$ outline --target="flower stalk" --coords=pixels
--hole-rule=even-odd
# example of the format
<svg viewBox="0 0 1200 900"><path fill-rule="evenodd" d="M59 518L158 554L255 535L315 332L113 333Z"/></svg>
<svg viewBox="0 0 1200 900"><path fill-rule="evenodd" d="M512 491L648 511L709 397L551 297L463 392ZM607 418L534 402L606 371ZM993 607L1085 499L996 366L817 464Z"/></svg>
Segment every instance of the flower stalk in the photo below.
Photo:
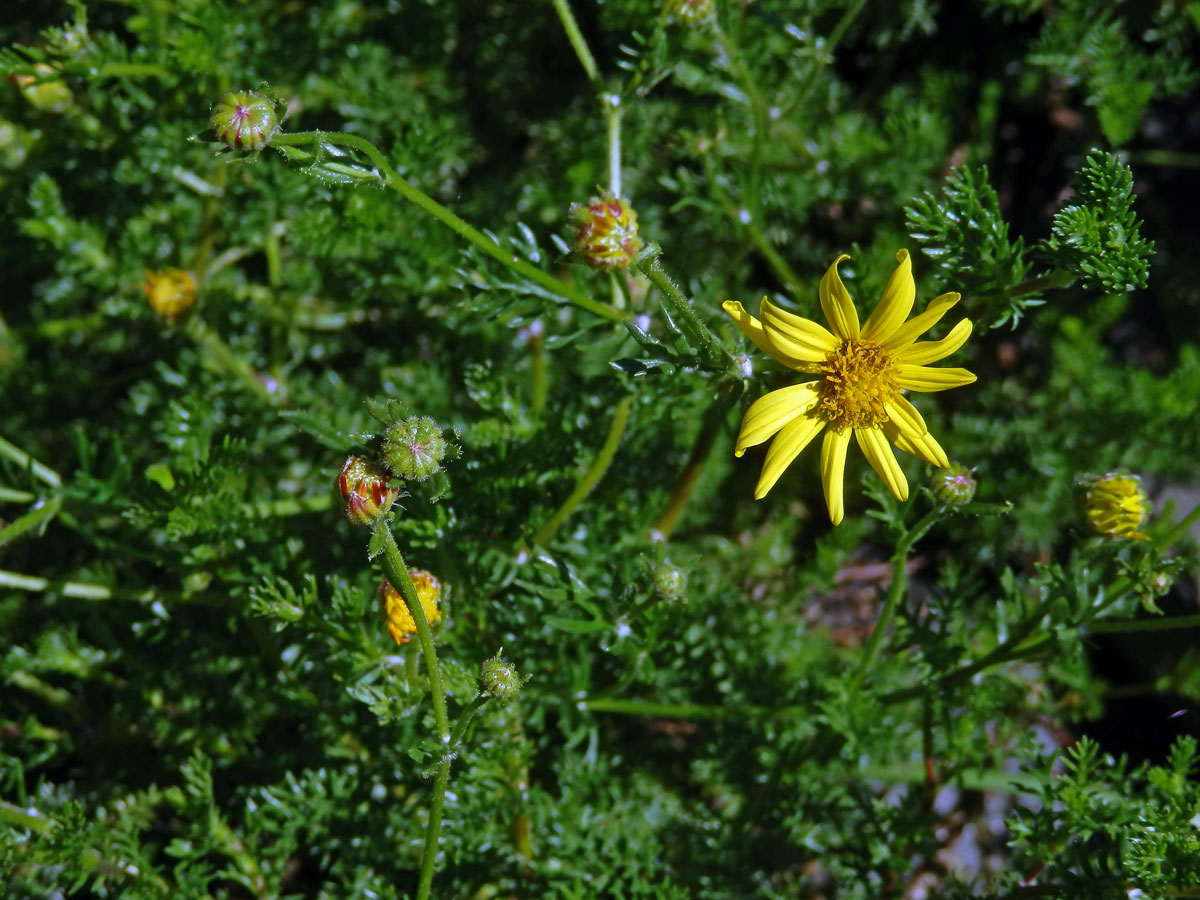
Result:
<svg viewBox="0 0 1200 900"><path fill-rule="evenodd" d="M451 752L454 742L446 707L445 691L430 628L407 566L386 521L380 521L377 526L383 538L382 566L385 576L394 589L403 596L417 629L418 640L426 663L437 731L442 754L436 768L420 871L417 895L418 900L428 900L430 893L440 837L441 823L451 763ZM455 730L460 735L474 714L473 710L460 719L460 727Z"/></svg>
<svg viewBox="0 0 1200 900"><path fill-rule="evenodd" d="M383 155L372 143L357 135L338 132L297 132L276 134L271 141L271 147L297 147L311 145L331 145L348 147L361 153L370 160L383 184L454 231L477 249L552 294L581 309L614 322L626 321L628 315L596 301L550 275L515 256L489 237L415 187L392 168Z"/></svg>
<svg viewBox="0 0 1200 900"><path fill-rule="evenodd" d="M660 291L669 314L697 350L705 367L713 371L724 372L740 377L740 372L731 355L724 349L698 315L692 305L662 266L660 258L661 250L655 245L642 263L629 267L635 274L640 270Z"/></svg>

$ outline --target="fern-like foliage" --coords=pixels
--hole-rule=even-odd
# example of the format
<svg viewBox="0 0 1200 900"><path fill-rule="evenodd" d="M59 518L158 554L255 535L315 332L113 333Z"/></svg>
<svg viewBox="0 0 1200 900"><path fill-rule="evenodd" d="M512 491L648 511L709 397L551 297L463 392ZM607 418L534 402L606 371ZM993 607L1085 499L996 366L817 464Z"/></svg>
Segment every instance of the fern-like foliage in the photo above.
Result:
<svg viewBox="0 0 1200 900"><path fill-rule="evenodd" d="M1140 236L1140 223L1133 209L1133 186L1131 169L1113 155L1095 149L1088 157L1082 170L1077 202L1059 211L1054 218L1051 233L1042 245L1057 267L1073 272L1085 289L1119 293L1146 287L1150 258L1154 252L1153 243Z"/></svg>
<svg viewBox="0 0 1200 900"><path fill-rule="evenodd" d="M1010 296L1012 289L1023 282L1030 268L1024 257L1025 251L1023 238L1010 239L1008 225L1001 212L997 193L990 184L987 166L977 168L963 167L952 171L940 196L927 192L906 209L907 227L912 236L923 244L922 250L938 264L984 312L972 310L982 323L995 327L1010 321L1015 324L1024 309L1041 301L1031 296Z"/></svg>

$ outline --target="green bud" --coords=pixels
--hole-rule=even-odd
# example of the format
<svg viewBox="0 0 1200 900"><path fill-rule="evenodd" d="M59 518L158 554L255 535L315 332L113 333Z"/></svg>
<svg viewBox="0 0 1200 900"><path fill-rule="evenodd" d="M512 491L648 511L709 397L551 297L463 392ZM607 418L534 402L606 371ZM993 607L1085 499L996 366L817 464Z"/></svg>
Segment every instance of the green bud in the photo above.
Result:
<svg viewBox="0 0 1200 900"><path fill-rule="evenodd" d="M656 590L661 597L668 600L676 600L682 597L686 588L686 575L681 569L667 560L655 567L653 571L653 579Z"/></svg>
<svg viewBox="0 0 1200 900"><path fill-rule="evenodd" d="M226 94L214 110L211 119L211 126L219 139L232 149L256 151L266 146L279 129L280 125L276 110L277 102L256 92L245 91Z"/></svg>
<svg viewBox="0 0 1200 900"><path fill-rule="evenodd" d="M503 703L511 702L517 695L524 682L515 667L498 655L482 662L480 674L481 694Z"/></svg>
<svg viewBox="0 0 1200 900"><path fill-rule="evenodd" d="M940 502L950 507L965 505L973 499L976 491L977 485L973 475L974 469L957 464L953 464L949 468L934 475L932 481L932 490Z"/></svg>
<svg viewBox="0 0 1200 900"><path fill-rule="evenodd" d="M441 470L441 464L447 452L447 445L440 426L431 418L414 416L395 423L386 429L383 450L383 459L388 468L396 475L406 479L419 481L427 478Z"/></svg>

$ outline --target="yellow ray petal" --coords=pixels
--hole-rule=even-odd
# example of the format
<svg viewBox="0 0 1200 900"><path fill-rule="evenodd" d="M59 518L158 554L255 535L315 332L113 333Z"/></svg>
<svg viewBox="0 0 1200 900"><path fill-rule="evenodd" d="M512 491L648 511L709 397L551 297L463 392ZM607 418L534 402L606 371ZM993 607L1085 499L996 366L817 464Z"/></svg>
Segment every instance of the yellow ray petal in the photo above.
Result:
<svg viewBox="0 0 1200 900"><path fill-rule="evenodd" d="M810 411L818 402L817 382L810 382L793 385L767 394L755 401L749 408L744 417L735 450L735 456L742 456L746 448L762 443L774 435L795 418Z"/></svg>
<svg viewBox="0 0 1200 900"><path fill-rule="evenodd" d="M839 262L850 257L843 253L835 259L821 280L819 287L820 302L826 318L835 334L843 340L853 340L859 338L859 325L857 313L853 303L839 276L837 269Z"/></svg>
<svg viewBox="0 0 1200 900"><path fill-rule="evenodd" d="M759 306L766 341L774 348L776 358L783 356L805 363L821 362L839 346L839 340L829 331L817 323L781 309L764 298Z"/></svg>
<svg viewBox="0 0 1200 900"><path fill-rule="evenodd" d="M773 347L767 339L761 322L745 310L740 302L734 301L725 301L721 307L740 329L758 348L786 366L796 368L801 365L801 361L781 353Z"/></svg>
<svg viewBox="0 0 1200 900"><path fill-rule="evenodd" d="M914 439L918 439L929 431L919 411L905 398L898 394L885 403L885 409L890 420L896 424L900 431Z"/></svg>
<svg viewBox="0 0 1200 900"><path fill-rule="evenodd" d="M896 352L895 357L901 363L923 365L941 360L957 351L972 333L972 322L963 318L942 340L915 343Z"/></svg>
<svg viewBox="0 0 1200 900"><path fill-rule="evenodd" d="M882 429L877 427L855 429L854 433L858 443L869 463L885 482L896 497L901 501L908 499L908 486L907 481L895 458Z"/></svg>
<svg viewBox="0 0 1200 900"><path fill-rule="evenodd" d="M956 292L949 292L931 300L924 311L899 327L894 333L881 343L886 348L894 351L906 347L937 323L943 315L959 301L961 295Z"/></svg>
<svg viewBox="0 0 1200 900"><path fill-rule="evenodd" d="M894 334L911 312L915 297L915 285L911 270L911 262L907 250L902 249L895 255L898 265L889 280L879 304L871 314L863 327L861 336L863 340L881 343Z"/></svg>
<svg viewBox="0 0 1200 900"><path fill-rule="evenodd" d="M944 450L932 435L928 432L919 439L913 439L902 432L895 422L885 422L882 426L887 437L897 448L905 452L918 457L935 466L945 468L949 466L949 462Z"/></svg>
<svg viewBox="0 0 1200 900"><path fill-rule="evenodd" d="M895 381L896 385L902 388L923 392L936 392L966 385L976 381L976 375L962 368L943 368L906 364L900 364L895 367L896 376Z"/></svg>
<svg viewBox="0 0 1200 900"><path fill-rule="evenodd" d="M832 524L836 526L844 517L843 487L844 483L844 468L847 448L851 430L847 429L839 433L831 429L826 433L822 446L820 464L822 483L829 513Z"/></svg>
<svg viewBox="0 0 1200 900"><path fill-rule="evenodd" d="M771 489L782 474L795 458L827 424L823 418L816 416L804 416L794 420L782 428L768 449L761 474L755 490L755 499L762 499Z"/></svg>

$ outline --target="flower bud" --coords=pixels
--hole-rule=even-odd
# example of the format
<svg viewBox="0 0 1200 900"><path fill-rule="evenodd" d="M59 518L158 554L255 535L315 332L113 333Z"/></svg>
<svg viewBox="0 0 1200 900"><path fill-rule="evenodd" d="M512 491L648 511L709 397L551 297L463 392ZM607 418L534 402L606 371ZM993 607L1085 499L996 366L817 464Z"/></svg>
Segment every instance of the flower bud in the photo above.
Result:
<svg viewBox="0 0 1200 900"><path fill-rule="evenodd" d="M1085 514L1092 529L1102 536L1147 540L1147 536L1137 531L1149 513L1149 502L1137 476L1119 473L1110 473L1086 479Z"/></svg>
<svg viewBox="0 0 1200 900"><path fill-rule="evenodd" d="M276 110L276 102L256 92L244 91L227 93L214 110L210 122L219 140L232 149L256 151L267 145L280 126Z"/></svg>
<svg viewBox="0 0 1200 900"><path fill-rule="evenodd" d="M175 267L164 270L147 272L145 276L146 280L142 288L155 312L162 318L169 321L176 319L183 314L194 304L197 294L197 286L194 277L187 271Z"/></svg>
<svg viewBox="0 0 1200 900"><path fill-rule="evenodd" d="M588 204L574 204L569 212L575 228L575 258L593 268L611 270L627 267L635 260L643 245L639 237L636 214L624 199L611 196L592 198Z"/></svg>
<svg viewBox="0 0 1200 900"><path fill-rule="evenodd" d="M668 22L677 22L689 26L699 25L709 20L714 16L716 9L716 0L667 0L664 10Z"/></svg>
<svg viewBox="0 0 1200 900"><path fill-rule="evenodd" d="M347 519L353 524L371 524L386 514L398 496L398 490L390 485L387 474L378 465L362 457L349 456L335 482L335 484L346 506Z"/></svg>
<svg viewBox="0 0 1200 900"><path fill-rule="evenodd" d="M408 606L403 598L385 578L381 583L379 591L382 605L387 619L387 627L390 635L397 644L407 643L413 634L417 634L417 628ZM438 604L440 597L440 584L435 576L427 571L413 568L408 570L427 623L431 626L441 620L441 612Z"/></svg>
<svg viewBox="0 0 1200 900"><path fill-rule="evenodd" d="M945 470L937 473L932 477L932 490L939 501L947 506L960 506L969 503L974 497L977 487L977 483L973 477L974 469L955 463Z"/></svg>
<svg viewBox="0 0 1200 900"><path fill-rule="evenodd" d="M481 694L503 703L511 702L517 695L524 682L514 666L498 655L482 662L480 673Z"/></svg>
<svg viewBox="0 0 1200 900"><path fill-rule="evenodd" d="M676 600L681 598L686 588L686 575L680 568L668 561L664 561L655 567L652 574L655 588L659 595L666 600Z"/></svg>
<svg viewBox="0 0 1200 900"><path fill-rule="evenodd" d="M12 75L7 77L16 84L21 94L30 105L45 112L56 113L64 113L74 104L74 97L70 88L62 78L51 78L47 80L38 80L55 74L56 70L47 63L36 63L34 69L38 75Z"/></svg>
<svg viewBox="0 0 1200 900"><path fill-rule="evenodd" d="M410 480L421 481L440 471L442 461L447 453L447 445L440 426L430 417L414 416L394 423L386 429L383 450L384 462L394 475Z"/></svg>

